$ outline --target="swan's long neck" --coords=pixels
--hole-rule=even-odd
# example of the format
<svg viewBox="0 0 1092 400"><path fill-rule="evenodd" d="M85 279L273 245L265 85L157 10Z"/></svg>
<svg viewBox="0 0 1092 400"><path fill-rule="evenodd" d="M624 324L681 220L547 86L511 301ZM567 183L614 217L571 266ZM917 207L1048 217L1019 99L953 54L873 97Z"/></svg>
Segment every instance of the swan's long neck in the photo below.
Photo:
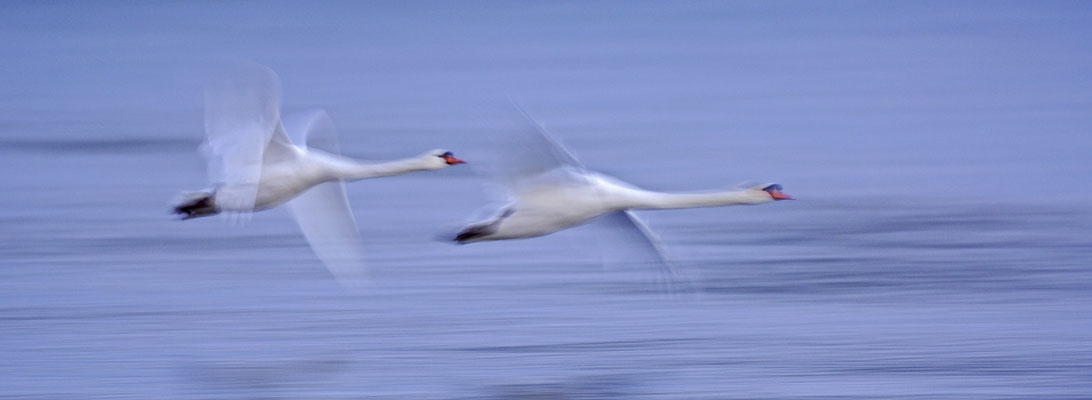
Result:
<svg viewBox="0 0 1092 400"><path fill-rule="evenodd" d="M325 155L324 160L328 170L334 179L339 179L348 181L403 174L416 171L433 169L419 157L376 163L363 162L341 156Z"/></svg>
<svg viewBox="0 0 1092 400"><path fill-rule="evenodd" d="M774 200L763 193L756 193L752 190L741 190L699 193L665 193L640 190L635 192L630 196L631 208L658 209L691 208L765 203Z"/></svg>

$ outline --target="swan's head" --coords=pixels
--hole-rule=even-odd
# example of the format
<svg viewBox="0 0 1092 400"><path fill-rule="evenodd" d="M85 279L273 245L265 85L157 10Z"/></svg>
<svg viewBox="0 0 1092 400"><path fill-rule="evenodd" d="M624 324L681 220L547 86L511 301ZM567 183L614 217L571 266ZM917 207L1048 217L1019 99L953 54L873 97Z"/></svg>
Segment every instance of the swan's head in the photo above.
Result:
<svg viewBox="0 0 1092 400"><path fill-rule="evenodd" d="M466 162L455 157L452 152L438 149L439 150L433 150L421 156L422 159L428 169L440 169L451 165L464 163Z"/></svg>
<svg viewBox="0 0 1092 400"><path fill-rule="evenodd" d="M796 199L792 196L782 192L783 188L782 185L774 183L775 184L769 184L762 187L762 190L766 192L774 200L792 200Z"/></svg>

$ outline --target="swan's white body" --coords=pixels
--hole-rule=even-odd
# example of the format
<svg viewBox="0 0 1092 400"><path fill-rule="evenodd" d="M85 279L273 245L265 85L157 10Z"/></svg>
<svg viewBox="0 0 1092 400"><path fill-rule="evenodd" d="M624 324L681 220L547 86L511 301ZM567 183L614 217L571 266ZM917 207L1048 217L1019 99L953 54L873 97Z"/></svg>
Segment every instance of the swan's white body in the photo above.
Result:
<svg viewBox="0 0 1092 400"><path fill-rule="evenodd" d="M475 226L490 225L489 232L463 238L460 242L525 238L544 235L588 222L597 217L616 212L625 213L637 223L636 217L627 211L634 209L661 209L706 207L749 204L760 204L775 201L762 185L742 190L702 193L666 193L643 190L608 176L571 167L560 167L538 176L528 177L524 184L511 192L511 200L491 219L470 225Z"/></svg>
<svg viewBox="0 0 1092 400"><path fill-rule="evenodd" d="M774 184L761 185L739 190L698 193L667 193L644 190L605 175L589 171L573 156L527 115L523 112L523 120L530 123L520 136L524 143L514 147L505 172L500 170L499 185L507 197L503 204L490 218L468 225L457 234L454 240L460 243L525 238L545 235L598 219L614 226L615 237L620 234L630 247L624 252L650 254L670 269L670 265L663 253L658 240L641 219L630 210L639 209L665 209L759 204L793 198L780 192L781 186Z"/></svg>
<svg viewBox="0 0 1092 400"><path fill-rule="evenodd" d="M270 208L287 202L300 228L316 253L336 277L346 283L363 280L364 276L364 261L360 235L346 196L343 182L405 173L415 171L440 169L461 161L442 150L434 150L417 157L381 163L367 163L340 156L332 125L324 112L314 112L282 121L279 112L280 81L270 69L257 65L240 63L226 78L216 82L206 91L206 141L202 147L209 159L209 175L214 187L205 191L187 194L173 210L185 219L221 213L246 213Z"/></svg>
<svg viewBox="0 0 1092 400"><path fill-rule="evenodd" d="M218 211L247 212L271 208L286 202L308 189L324 182L351 181L402 174L416 171L440 169L449 166L442 156L447 152L440 150L434 150L413 158L380 163L368 163L344 157L318 149L298 146L292 143L282 129L277 129L269 140L256 176L240 176L229 172L212 192ZM319 112L309 116L309 126L325 124L325 113ZM237 164L224 167L228 169L254 169L250 166ZM218 162L233 164L236 160L223 159ZM301 140L306 140L308 131L304 131Z"/></svg>

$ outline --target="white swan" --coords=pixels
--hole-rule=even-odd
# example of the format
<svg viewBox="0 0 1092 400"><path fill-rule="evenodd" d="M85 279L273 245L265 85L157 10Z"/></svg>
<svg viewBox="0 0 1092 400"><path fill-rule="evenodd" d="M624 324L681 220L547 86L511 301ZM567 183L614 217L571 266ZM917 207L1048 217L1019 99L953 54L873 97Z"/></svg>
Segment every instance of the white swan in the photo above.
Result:
<svg viewBox="0 0 1092 400"><path fill-rule="evenodd" d="M314 112L282 123L279 113L280 84L276 74L268 68L254 64L233 65L231 73L210 85L206 92L205 128L207 137L202 147L209 160L209 174L214 186L207 190L185 194L172 210L184 220L225 212L244 213L266 209L288 202L296 220L305 236L319 257L339 279L362 279L363 259L359 233L345 194L343 181L388 176L422 170L435 170L463 162L445 150L433 150L417 157L381 163L367 163L340 156L331 123L324 112Z"/></svg>
<svg viewBox="0 0 1092 400"><path fill-rule="evenodd" d="M458 243L525 238L545 235L601 217L641 239L666 263L657 240L642 221L629 210L636 209L664 209L721 206L744 204L758 204L794 198L782 192L781 184L760 185L741 190L700 193L667 193L644 190L605 175L589 171L521 109L523 119L530 124L522 137L527 143L511 152L516 155L499 182L509 198L490 218L466 226L452 239Z"/></svg>

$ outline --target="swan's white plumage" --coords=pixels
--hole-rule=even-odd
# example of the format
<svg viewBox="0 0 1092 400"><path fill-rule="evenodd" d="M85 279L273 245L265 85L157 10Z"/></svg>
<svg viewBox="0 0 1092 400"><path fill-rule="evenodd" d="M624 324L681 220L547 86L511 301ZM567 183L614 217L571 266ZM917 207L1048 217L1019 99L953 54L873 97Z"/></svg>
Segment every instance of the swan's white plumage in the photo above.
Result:
<svg viewBox="0 0 1092 400"><path fill-rule="evenodd" d="M518 192L526 188L533 189L545 180L554 180L559 183L574 179L579 180L583 174L587 173L585 166L523 109L513 102L516 113L512 119L512 134L508 139L508 147L499 154L499 159L490 172L492 194L500 200L518 197Z"/></svg>
<svg viewBox="0 0 1092 400"><path fill-rule="evenodd" d="M268 145L276 133L284 134L280 124L280 84L274 72L263 66L245 63L233 63L208 83L205 90L205 122L206 140L202 147L209 161L209 179L230 189L217 198L219 208L240 212L253 209Z"/></svg>
<svg viewBox="0 0 1092 400"><path fill-rule="evenodd" d="M497 166L492 187L494 194L504 195L503 206L492 218L478 224L492 224L496 231L477 240L499 240L539 236L586 222L591 219L606 214L601 220L604 225L611 225L604 234L621 238L602 248L604 257L613 260L622 260L613 253L622 250L616 243L622 243L627 247L636 245L647 260L671 268L658 239L636 215L626 210L611 211L610 201L605 199L602 184L610 179L588 171L585 166L541 125L517 104L512 102L518 114L517 128L510 148Z"/></svg>
<svg viewBox="0 0 1092 400"><path fill-rule="evenodd" d="M174 210L186 219L223 212L246 215L253 211L265 209L287 202L304 235L318 256L342 283L359 283L365 275L362 241L345 192L343 181L394 175L415 171L440 169L454 163L462 162L443 150L434 150L416 157L380 163L366 163L341 156L332 124L324 112L311 112L282 122L280 115L280 83L275 73L264 66L240 62L231 65L206 87L206 139L202 147L209 161L209 175L215 187L208 191L188 194Z"/></svg>
<svg viewBox="0 0 1092 400"><path fill-rule="evenodd" d="M336 180L318 184L288 202L289 207L306 239L319 258L342 284L356 285L367 279L363 241L347 198L344 181ZM339 149L333 125L325 112L317 111L286 119L284 123L288 137L305 150L318 148L336 155Z"/></svg>
<svg viewBox="0 0 1092 400"><path fill-rule="evenodd" d="M504 193L503 207L489 219L471 224L456 236L455 240L462 243L489 240L517 239L544 235L595 220L612 227L603 233L621 238L621 248L605 248L605 252L644 254L670 269L670 264L657 237L631 209L647 209L717 206L736 204L759 204L775 200L761 185L743 190L705 193L663 193L644 190L605 175L591 172L540 125L516 105L524 125L516 131L514 143L499 164L494 181L495 192Z"/></svg>
<svg viewBox="0 0 1092 400"><path fill-rule="evenodd" d="M315 110L306 112L300 112L284 118L283 123L287 137L296 146L307 149L318 149L333 154L340 154L340 146L333 123L327 113L321 110Z"/></svg>

